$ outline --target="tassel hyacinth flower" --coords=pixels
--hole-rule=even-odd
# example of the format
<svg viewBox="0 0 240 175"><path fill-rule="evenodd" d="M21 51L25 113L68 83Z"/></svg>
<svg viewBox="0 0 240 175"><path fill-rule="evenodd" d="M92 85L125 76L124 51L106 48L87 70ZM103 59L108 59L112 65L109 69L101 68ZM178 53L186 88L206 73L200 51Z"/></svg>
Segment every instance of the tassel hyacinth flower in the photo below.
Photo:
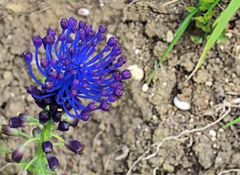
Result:
<svg viewBox="0 0 240 175"><path fill-rule="evenodd" d="M31 64L33 57L32 53L28 51L24 51L24 57L28 66L30 74L33 79L41 88L41 91L35 86L29 86L28 91L36 101L38 105L44 108L46 105L53 104L59 108L62 108L64 112L71 117L80 119L85 121L89 119L89 113L95 110L100 109L104 111L108 111L110 107L110 103L115 102L123 94L124 88L122 81L130 78L131 74L129 70L118 71L118 70L122 65L126 63L126 59L119 44L118 40L114 37L109 38L106 45L100 50L98 46L106 39L107 26L103 25L99 25L97 33L92 28L92 26L81 21L78 23L76 19L72 17L68 19L63 18L60 22L62 30L60 34L56 36L56 32L52 29L49 29L43 38L37 35L32 38L35 49L34 58L35 56L35 63L39 72L46 78L45 82L39 81L33 72ZM40 57L39 51L42 47L45 51L45 55Z"/></svg>
<svg viewBox="0 0 240 175"><path fill-rule="evenodd" d="M64 146L70 151L76 154L82 154L85 147L83 143L76 140L67 138L64 140L60 135L53 133L58 131L67 132L71 127L76 128L80 120L87 121L91 112L97 110L109 111L111 103L115 102L123 94L124 90L123 80L131 78L131 72L128 70L121 71L118 69L126 63L126 59L120 46L118 41L115 37L111 37L106 41L107 26L103 25L99 26L96 33L92 28L92 26L81 21L79 23L73 16L68 19L64 18L59 22L62 29L58 36L54 30L50 28L44 38L38 35L32 36L32 41L35 48L35 53L33 54L29 51L25 51L23 55L28 67L30 75L38 85L32 85L27 88L27 92L32 95L36 103L42 110L38 115L38 119L24 114L19 114L19 116L10 118L8 124L0 126L0 133L13 136L21 136L28 139L22 146L13 151L12 156L12 160L19 163L22 159L25 148L28 144L33 143L37 144L36 156L24 167L25 171L29 169L33 170L32 174L41 175L53 174L48 170L55 170L59 167L59 162L55 155L53 146ZM27 126L34 126L31 136L25 133L20 129ZM44 80L40 79L33 71L34 64Z"/></svg>

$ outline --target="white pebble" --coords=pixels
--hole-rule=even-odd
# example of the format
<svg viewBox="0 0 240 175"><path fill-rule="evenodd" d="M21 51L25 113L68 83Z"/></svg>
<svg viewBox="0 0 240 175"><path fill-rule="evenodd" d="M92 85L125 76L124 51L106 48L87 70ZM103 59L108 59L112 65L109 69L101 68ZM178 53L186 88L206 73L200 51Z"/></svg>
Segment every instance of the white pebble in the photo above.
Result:
<svg viewBox="0 0 240 175"><path fill-rule="evenodd" d="M148 84L146 82L144 85L143 83L142 90L143 92L147 92L149 88Z"/></svg>
<svg viewBox="0 0 240 175"><path fill-rule="evenodd" d="M135 65L131 65L127 68L131 71L132 75L132 78L135 80L142 80L144 76L143 68L142 70L139 66L138 68L138 65L134 64Z"/></svg>
<svg viewBox="0 0 240 175"><path fill-rule="evenodd" d="M80 8L77 13L80 15L85 16L89 16L90 14L90 13L89 9L85 8Z"/></svg>
<svg viewBox="0 0 240 175"><path fill-rule="evenodd" d="M182 101L176 96L175 96L173 101L175 106L179 109L182 110L188 110L192 107L191 106L188 102L184 101Z"/></svg>
<svg viewBox="0 0 240 175"><path fill-rule="evenodd" d="M210 130L209 133L210 136L215 137L216 137L217 134L216 131L212 130Z"/></svg>
<svg viewBox="0 0 240 175"><path fill-rule="evenodd" d="M166 38L166 40L168 43L172 42L172 41L174 37L173 33L171 33L173 32L169 30L167 33Z"/></svg>

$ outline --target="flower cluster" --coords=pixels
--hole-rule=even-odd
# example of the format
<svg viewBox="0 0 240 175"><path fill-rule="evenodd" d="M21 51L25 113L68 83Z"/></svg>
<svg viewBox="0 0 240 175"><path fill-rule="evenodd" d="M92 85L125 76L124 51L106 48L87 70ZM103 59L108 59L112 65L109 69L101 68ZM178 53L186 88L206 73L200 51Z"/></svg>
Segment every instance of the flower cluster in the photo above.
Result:
<svg viewBox="0 0 240 175"><path fill-rule="evenodd" d="M119 44L118 40L114 37L109 38L106 45L101 49L98 48L101 42L105 40L106 36L107 28L105 25L100 25L97 32L93 31L92 26L81 21L78 23L76 19L72 17L68 19L63 18L60 22L62 31L58 36L56 33L51 27L43 38L37 35L32 38L35 49L35 60L38 71L45 77L45 82L41 82L34 74L32 70L31 64L33 57L31 52L27 51L24 52L24 57L27 63L30 74L34 81L41 86L41 91L35 86L30 86L27 91L32 95L38 105L43 108L50 104L55 105L55 108L62 108L70 117L77 118L85 121L89 119L89 113L95 110L100 109L107 112L110 108L110 103L115 102L123 94L124 88L122 81L130 78L131 74L129 70L123 70L122 72L117 69L126 63L126 59ZM39 51L42 46L45 50L45 55L40 58Z"/></svg>
<svg viewBox="0 0 240 175"><path fill-rule="evenodd" d="M46 36L42 37L35 35L32 39L35 50L34 57L30 51L25 51L23 55L28 67L30 75L39 86L32 85L27 88L27 92L32 95L36 103L42 110L39 114L37 119L33 117L21 114L18 116L10 118L8 125L1 125L1 133L13 136L22 136L28 139L25 143L12 152L12 159L16 162L21 162L26 145L32 142L38 143L36 160L29 162L32 163L36 161L35 166L39 166L37 174L45 174L45 162L47 162L51 170L55 170L59 166L59 161L54 155L52 137L60 141L55 145L63 145L75 154L82 154L85 147L81 142L69 138L65 140L52 132L55 130L68 131L70 126L75 128L78 124L79 120L88 121L90 112L97 110L109 111L111 103L115 102L124 93L124 88L122 81L130 78L132 73L128 70L119 71L119 68L125 64L126 60L118 41L115 37L110 37L105 45L101 44L106 40L107 27L104 25L100 25L96 33L92 28L92 26L81 21L79 23L73 16L68 19L64 18L59 22L62 29L61 33L57 35L55 31L50 28L47 32ZM32 124L37 125L32 131L32 136L27 135L19 129ZM33 72L32 64L34 58L35 64L44 81L40 80ZM46 161L41 161L44 156ZM58 123L56 127L54 123Z"/></svg>

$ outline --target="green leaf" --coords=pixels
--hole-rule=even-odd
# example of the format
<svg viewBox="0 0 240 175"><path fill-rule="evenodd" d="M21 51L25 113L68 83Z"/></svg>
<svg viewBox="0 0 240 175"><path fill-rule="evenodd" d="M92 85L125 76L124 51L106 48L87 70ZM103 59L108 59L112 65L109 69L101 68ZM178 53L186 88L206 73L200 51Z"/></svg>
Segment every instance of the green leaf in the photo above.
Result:
<svg viewBox="0 0 240 175"><path fill-rule="evenodd" d="M231 121L225 125L224 124L224 128L226 128L235 124L239 123L240 121L240 117L237 118L232 121Z"/></svg>
<svg viewBox="0 0 240 175"><path fill-rule="evenodd" d="M203 37L194 35L191 35L190 37L191 41L197 44L202 44L203 40Z"/></svg>
<svg viewBox="0 0 240 175"><path fill-rule="evenodd" d="M197 71L202 65L204 62L208 52L211 49L222 34L227 26L230 20L234 15L236 12L240 7L240 1L238 0L232 0L228 6L220 15L215 21L213 25L214 28L213 31L207 40L206 44L198 62L195 68L188 78L187 80L189 80Z"/></svg>
<svg viewBox="0 0 240 175"><path fill-rule="evenodd" d="M188 6L187 8L186 6L186 9L188 13L192 13L192 11L196 10L196 7L192 6Z"/></svg>

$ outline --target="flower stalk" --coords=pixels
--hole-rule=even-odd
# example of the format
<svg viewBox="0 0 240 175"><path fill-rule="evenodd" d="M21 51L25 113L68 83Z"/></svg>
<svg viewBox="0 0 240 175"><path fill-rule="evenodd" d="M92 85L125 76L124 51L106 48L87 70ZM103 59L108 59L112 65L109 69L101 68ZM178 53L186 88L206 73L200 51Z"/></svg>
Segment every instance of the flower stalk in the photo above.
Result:
<svg viewBox="0 0 240 175"><path fill-rule="evenodd" d="M37 154L36 165L37 170L36 175L46 175L47 173L47 171L46 166L47 168L46 154L43 152L42 147L42 143L50 139L54 124L52 120L49 120L43 127L40 137L40 139L37 145Z"/></svg>

